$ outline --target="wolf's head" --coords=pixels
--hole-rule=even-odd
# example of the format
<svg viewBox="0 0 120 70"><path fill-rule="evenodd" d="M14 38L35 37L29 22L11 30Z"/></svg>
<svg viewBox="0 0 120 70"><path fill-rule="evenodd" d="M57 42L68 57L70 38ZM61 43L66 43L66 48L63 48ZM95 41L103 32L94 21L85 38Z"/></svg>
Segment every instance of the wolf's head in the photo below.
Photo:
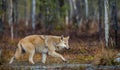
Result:
<svg viewBox="0 0 120 70"><path fill-rule="evenodd" d="M69 36L65 37L63 37L63 34L60 38L60 40L58 44L57 45L60 49L64 48L69 49L69 43L68 45Z"/></svg>

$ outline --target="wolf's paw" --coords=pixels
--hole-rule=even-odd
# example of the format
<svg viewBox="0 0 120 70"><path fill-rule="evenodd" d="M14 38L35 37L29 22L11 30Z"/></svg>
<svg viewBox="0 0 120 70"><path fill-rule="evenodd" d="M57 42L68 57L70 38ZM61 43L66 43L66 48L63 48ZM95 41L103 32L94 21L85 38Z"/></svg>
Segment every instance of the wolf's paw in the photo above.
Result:
<svg viewBox="0 0 120 70"><path fill-rule="evenodd" d="M69 63L69 61L67 60L65 60L62 62Z"/></svg>
<svg viewBox="0 0 120 70"><path fill-rule="evenodd" d="M30 64L35 64L33 61L29 61Z"/></svg>

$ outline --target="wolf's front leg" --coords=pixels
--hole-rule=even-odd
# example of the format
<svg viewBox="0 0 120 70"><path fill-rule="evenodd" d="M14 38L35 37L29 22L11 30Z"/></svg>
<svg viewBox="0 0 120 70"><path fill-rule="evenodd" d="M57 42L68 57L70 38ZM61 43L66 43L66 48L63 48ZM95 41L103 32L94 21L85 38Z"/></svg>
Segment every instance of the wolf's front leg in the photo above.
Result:
<svg viewBox="0 0 120 70"><path fill-rule="evenodd" d="M44 63L45 65L47 55L45 54L47 53L42 53L42 63Z"/></svg>
<svg viewBox="0 0 120 70"><path fill-rule="evenodd" d="M55 52L51 51L53 52L49 52L48 54L54 57L60 57L63 61L67 61L62 55L54 51Z"/></svg>

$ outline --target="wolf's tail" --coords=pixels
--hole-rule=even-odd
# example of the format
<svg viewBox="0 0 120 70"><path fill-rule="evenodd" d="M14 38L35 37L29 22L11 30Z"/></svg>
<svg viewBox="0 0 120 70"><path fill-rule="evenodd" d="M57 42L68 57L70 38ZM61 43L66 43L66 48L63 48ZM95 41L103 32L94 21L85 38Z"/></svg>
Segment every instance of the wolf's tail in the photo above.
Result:
<svg viewBox="0 0 120 70"><path fill-rule="evenodd" d="M22 52L22 54L25 53L25 51L22 44L19 42L18 44L18 48L21 54Z"/></svg>

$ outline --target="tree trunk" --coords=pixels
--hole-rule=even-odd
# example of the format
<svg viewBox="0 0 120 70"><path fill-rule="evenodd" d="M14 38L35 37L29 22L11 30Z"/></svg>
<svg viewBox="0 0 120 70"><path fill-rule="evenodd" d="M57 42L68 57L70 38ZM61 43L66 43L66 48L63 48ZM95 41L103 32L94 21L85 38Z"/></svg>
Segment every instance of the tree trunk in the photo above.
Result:
<svg viewBox="0 0 120 70"><path fill-rule="evenodd" d="M8 21L11 28L10 30L11 32L11 39L13 40L14 35L13 30L13 21L12 23L13 19L12 15L13 11L13 7L12 0L9 0L10 2L9 6L10 4L9 9L9 13L8 11L9 16L9 20Z"/></svg>
<svg viewBox="0 0 120 70"><path fill-rule="evenodd" d="M72 18L73 20L73 15L74 15L76 7L75 4L75 0L67 0L69 1L70 9L69 19L69 23L72 24L73 23Z"/></svg>
<svg viewBox="0 0 120 70"><path fill-rule="evenodd" d="M85 8L86 18L88 18L88 0L85 0Z"/></svg>
<svg viewBox="0 0 120 70"><path fill-rule="evenodd" d="M100 0L98 0L98 5L99 5L98 9L99 13L99 17L98 21L99 19L98 24L99 22L98 26L99 28L98 29L99 37L99 41L101 41L102 35L102 1Z"/></svg>
<svg viewBox="0 0 120 70"><path fill-rule="evenodd" d="M35 24L36 26L35 20L35 16L36 4L36 0L32 0L32 15L31 13L32 17L32 24L33 32L35 29Z"/></svg>
<svg viewBox="0 0 120 70"><path fill-rule="evenodd" d="M108 47L109 35L109 30L108 17L108 0L104 0L104 8L105 12L104 13L104 17L105 29L105 42L106 44L105 43L106 47Z"/></svg>
<svg viewBox="0 0 120 70"><path fill-rule="evenodd" d="M18 26L18 22L19 24L18 19L18 13L19 15L18 10L18 2L20 1L16 0L12 0L14 1L13 4L13 8L14 12L13 15L14 13L13 19L14 17L14 38L17 38L18 34L18 30L17 32Z"/></svg>
<svg viewBox="0 0 120 70"><path fill-rule="evenodd" d="M118 23L117 19L118 21L117 17L117 13L116 4L116 0L115 1L114 3L113 1L112 9L112 13L113 17L112 15L114 27L115 33L114 31L115 35L115 46L118 47Z"/></svg>
<svg viewBox="0 0 120 70"><path fill-rule="evenodd" d="M73 4L72 0L69 0L70 10L70 19L72 17L73 11Z"/></svg>
<svg viewBox="0 0 120 70"><path fill-rule="evenodd" d="M13 0L15 1L14 4L15 8L14 6L15 13L14 11L15 15L15 22L17 26L18 22L18 0Z"/></svg>
<svg viewBox="0 0 120 70"><path fill-rule="evenodd" d="M76 9L75 13L76 11L76 16L77 24L79 28L82 26L80 26L82 23L82 18L83 20L82 15L83 14L81 8L82 10L81 6L83 2L81 0L77 0L76 3Z"/></svg>
<svg viewBox="0 0 120 70"><path fill-rule="evenodd" d="M65 14L66 12L65 19L65 23L68 27L69 23L69 10L67 8L66 10ZM69 0L64 1L67 3L64 3L68 5L69 4Z"/></svg>
<svg viewBox="0 0 120 70"><path fill-rule="evenodd" d="M24 0L25 2L25 25L28 26L28 2L27 1L29 0Z"/></svg>
<svg viewBox="0 0 120 70"><path fill-rule="evenodd" d="M65 22L67 26L69 23L69 21L68 10L66 10Z"/></svg>
<svg viewBox="0 0 120 70"><path fill-rule="evenodd" d="M3 9L1 10L5 12L3 13L2 14L2 18L1 18L3 22L4 23L5 23L6 17L6 12L7 6L6 8L7 3L6 5L7 1L6 0L2 0L2 7L1 8Z"/></svg>

